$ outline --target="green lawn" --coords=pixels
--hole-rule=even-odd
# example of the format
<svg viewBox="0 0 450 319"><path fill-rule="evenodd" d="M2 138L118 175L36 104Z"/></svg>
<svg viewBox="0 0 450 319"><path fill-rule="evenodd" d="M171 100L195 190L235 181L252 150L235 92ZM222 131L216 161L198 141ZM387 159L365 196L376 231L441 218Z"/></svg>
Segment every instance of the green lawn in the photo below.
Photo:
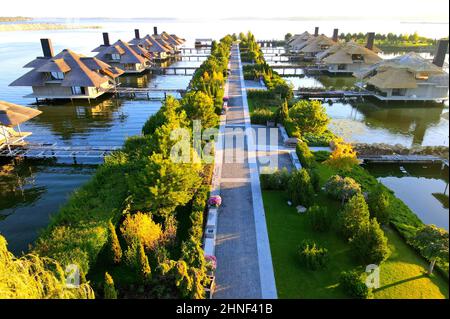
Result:
<svg viewBox="0 0 450 319"><path fill-rule="evenodd" d="M351 252L349 245L334 231L323 233L316 232L312 230L305 215L299 215L294 208L287 205L287 198L284 192L278 191L263 191L263 196L276 281L279 298L346 298L345 292L341 290L338 284L339 275L342 271L352 269L359 266ZM381 267L381 288L374 292L375 298L448 298L448 283L439 276L427 277L424 273L428 264L420 257L391 229L386 231L393 254ZM297 249L303 239L312 239L329 250L330 256L329 266L325 270L310 271L300 266L297 257ZM323 205L327 205L330 210L337 213L339 204L329 199L322 193L316 201Z"/></svg>

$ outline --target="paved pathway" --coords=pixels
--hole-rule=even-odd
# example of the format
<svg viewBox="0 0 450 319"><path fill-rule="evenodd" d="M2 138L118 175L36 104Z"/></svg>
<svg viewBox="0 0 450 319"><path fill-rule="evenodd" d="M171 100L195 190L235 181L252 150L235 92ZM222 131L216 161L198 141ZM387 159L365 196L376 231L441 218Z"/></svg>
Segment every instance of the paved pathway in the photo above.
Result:
<svg viewBox="0 0 450 319"><path fill-rule="evenodd" d="M216 245L216 255L218 262L218 267L216 272L217 288L214 297L224 299L277 298L271 256L266 227L257 167L253 160L249 163L248 159L255 158L255 147L253 141L245 138L245 142L241 146L237 142L233 153L229 150L234 147L225 143L224 152L224 161L222 165L220 191L223 201L223 205L219 211ZM229 98L226 122L229 126L224 133L225 138L231 134L244 139L244 130L250 128L250 122L241 62L238 48L235 44L232 49L231 66L231 74L228 80L229 90ZM242 159L238 158L239 154L243 155ZM240 132L235 131L242 128Z"/></svg>

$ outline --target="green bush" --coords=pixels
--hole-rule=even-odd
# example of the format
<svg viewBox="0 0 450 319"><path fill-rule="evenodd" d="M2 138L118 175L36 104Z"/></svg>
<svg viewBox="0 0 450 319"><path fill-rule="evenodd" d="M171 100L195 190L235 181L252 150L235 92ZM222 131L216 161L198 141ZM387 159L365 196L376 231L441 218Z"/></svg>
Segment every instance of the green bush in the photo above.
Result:
<svg viewBox="0 0 450 319"><path fill-rule="evenodd" d="M321 163L329 159L331 153L327 151L315 151L317 152L313 152L314 158L316 162Z"/></svg>
<svg viewBox="0 0 450 319"><path fill-rule="evenodd" d="M365 283L365 280L361 274L357 270L342 272L340 276L340 285L345 291L349 297L359 299L366 299L371 298L372 294L371 288L370 290Z"/></svg>
<svg viewBox="0 0 450 319"><path fill-rule="evenodd" d="M299 251L299 257L300 263L308 269L315 270L322 269L326 267L329 259L328 252L327 248L319 247L315 242L304 240L300 246Z"/></svg>
<svg viewBox="0 0 450 319"><path fill-rule="evenodd" d="M315 231L324 232L328 231L331 227L333 221L331 217L331 215L326 207L317 206L313 206L308 209L307 214L308 218L310 222L311 226Z"/></svg>
<svg viewBox="0 0 450 319"><path fill-rule="evenodd" d="M288 185L288 194L294 205L302 205L306 207L310 206L313 200L314 194L314 190L311 183L311 179L307 170L302 168L301 170L297 170L292 173Z"/></svg>
<svg viewBox="0 0 450 319"><path fill-rule="evenodd" d="M320 101L315 101L301 100L292 106L289 110L289 117L293 122L300 132L304 135L307 133L315 134L322 134L326 131L328 124L330 120L325 110Z"/></svg>
<svg viewBox="0 0 450 319"><path fill-rule="evenodd" d="M266 173L263 171L260 175L261 188L264 190L286 190L290 177L290 175L287 169L283 168L282 170L278 170L272 173Z"/></svg>
<svg viewBox="0 0 450 319"><path fill-rule="evenodd" d="M333 198L344 202L355 195L361 192L361 187L354 179L347 177L343 178L338 175L333 175L327 182L324 187L327 194Z"/></svg>
<svg viewBox="0 0 450 319"><path fill-rule="evenodd" d="M251 121L253 124L266 125L268 120L269 121L273 121L275 120L275 116L274 112L267 108L259 108L254 110L251 114Z"/></svg>
<svg viewBox="0 0 450 319"><path fill-rule="evenodd" d="M376 219L369 220L371 221L362 222L354 237L350 243L360 260L366 264L380 264L388 258L390 254L390 250L388 246L387 238Z"/></svg>
<svg viewBox="0 0 450 319"><path fill-rule="evenodd" d="M389 195L387 191L382 187L378 186L375 190L369 193L368 201L369 209L371 216L376 218L381 224L388 225L390 221L389 200Z"/></svg>
<svg viewBox="0 0 450 319"><path fill-rule="evenodd" d="M296 152L302 166L306 168L310 168L314 163L314 156L312 152L310 150L308 145L304 142L300 140L299 140L296 147Z"/></svg>
<svg viewBox="0 0 450 319"><path fill-rule="evenodd" d="M320 175L318 169L314 168L308 170L311 179L311 183L315 192L318 193L321 191L320 182Z"/></svg>
<svg viewBox="0 0 450 319"><path fill-rule="evenodd" d="M353 239L358 233L361 228L366 226L369 222L370 215L369 210L363 195L360 192L351 198L345 205L341 214L341 230L346 239Z"/></svg>
<svg viewBox="0 0 450 319"><path fill-rule="evenodd" d="M305 142L310 146L320 146L325 147L330 146L330 144L335 138L335 134L328 130L323 131L325 132L320 133L316 133L304 132L302 137Z"/></svg>

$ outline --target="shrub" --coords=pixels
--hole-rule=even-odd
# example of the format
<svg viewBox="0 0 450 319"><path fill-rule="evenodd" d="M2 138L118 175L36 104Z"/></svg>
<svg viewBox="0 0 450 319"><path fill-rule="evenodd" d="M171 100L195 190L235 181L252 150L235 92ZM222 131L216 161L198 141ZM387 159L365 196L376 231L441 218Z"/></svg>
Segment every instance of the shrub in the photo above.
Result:
<svg viewBox="0 0 450 319"><path fill-rule="evenodd" d="M315 270L325 268L327 264L328 260L328 249L320 247L315 243L311 241L303 241L299 249L299 255L300 263L307 268L311 270Z"/></svg>
<svg viewBox="0 0 450 319"><path fill-rule="evenodd" d="M117 299L117 291L116 291L113 279L108 272L105 273L104 290L104 299Z"/></svg>
<svg viewBox="0 0 450 319"><path fill-rule="evenodd" d="M325 163L335 168L347 171L351 170L355 166L359 164L359 159L358 161L357 155L350 144L344 142L340 139L336 139L334 142L334 149L329 159Z"/></svg>
<svg viewBox="0 0 450 319"><path fill-rule="evenodd" d="M388 245L387 239L383 231L380 227L376 219L373 219L368 222L363 222L359 228L354 238L352 239L351 244L354 250L359 257L361 261L367 264L379 264L384 261L389 257L390 253Z"/></svg>
<svg viewBox="0 0 450 319"><path fill-rule="evenodd" d="M135 213L137 214L127 216L124 221L120 228L122 235L128 244L130 245L136 242L142 243L145 249L149 250L154 248L157 242L162 234L161 226L157 224L152 220L151 215L147 214L139 213Z"/></svg>
<svg viewBox="0 0 450 319"><path fill-rule="evenodd" d="M327 151L316 151L318 152L313 152L314 158L316 162L321 163L329 159L331 155L331 153Z"/></svg>
<svg viewBox="0 0 450 319"><path fill-rule="evenodd" d="M267 190L286 190L290 177L290 175L287 169L283 168L282 170L278 170L272 173L268 173L263 171L260 176L261 186L262 189Z"/></svg>
<svg viewBox="0 0 450 319"><path fill-rule="evenodd" d="M254 110L251 114L251 121L253 124L266 125L268 120L269 121L273 121L275 120L275 116L274 112L267 108L259 108Z"/></svg>
<svg viewBox="0 0 450 319"><path fill-rule="evenodd" d="M219 117L215 111L215 104L212 98L206 94L202 92L198 91L191 91L184 96L182 102L183 107L188 117L191 121L196 120L200 120L201 122L202 128L206 129L209 128L213 128L217 126L219 122Z"/></svg>
<svg viewBox="0 0 450 319"><path fill-rule="evenodd" d="M320 101L313 101L301 100L292 106L289 110L289 117L294 123L298 128L302 134L308 133L319 134L323 133L327 128L328 124L330 120L326 113L325 109Z"/></svg>
<svg viewBox="0 0 450 319"><path fill-rule="evenodd" d="M368 202L370 212L372 217L376 218L378 222L385 225L389 224L390 219L389 202L389 195L386 190L382 187L378 186L375 190L369 193Z"/></svg>
<svg viewBox="0 0 450 319"><path fill-rule="evenodd" d="M288 185L288 194L292 201L296 205L302 205L306 207L310 206L314 195L314 191L312 186L310 177L308 171L305 169L300 169L302 170L294 171L291 175Z"/></svg>
<svg viewBox="0 0 450 319"><path fill-rule="evenodd" d="M360 299L367 299L371 297L371 289L368 288L361 274L354 270L350 271L342 272L340 276L340 284L345 291L349 297Z"/></svg>
<svg viewBox="0 0 450 319"><path fill-rule="evenodd" d="M315 231L324 232L329 230L331 226L332 222L331 216L326 207L314 206L313 206L308 209L307 214L308 217L312 227Z"/></svg>
<svg viewBox="0 0 450 319"><path fill-rule="evenodd" d="M321 146L325 147L330 146L330 143L336 138L334 134L330 131L328 129L323 132L319 134L320 133L316 133L304 132L304 133L302 137L305 142L310 146Z"/></svg>
<svg viewBox="0 0 450 319"><path fill-rule="evenodd" d="M334 175L329 179L325 185L325 192L332 197L343 202L344 202L355 195L361 192L361 187L354 179L347 177L343 178L338 175Z"/></svg>
<svg viewBox="0 0 450 319"><path fill-rule="evenodd" d="M320 192L320 176L318 170L314 168L309 170L309 174L311 178L311 183L315 192L317 193Z"/></svg>
<svg viewBox="0 0 450 319"><path fill-rule="evenodd" d="M354 238L357 234L361 227L365 226L369 221L370 216L369 212L368 207L365 200L363 195L359 193L351 198L348 203L346 203L341 214L341 230L346 239L350 239Z"/></svg>
<svg viewBox="0 0 450 319"><path fill-rule="evenodd" d="M121 260L122 256L122 251L116 232L115 228L111 221L110 220L108 225L110 238L109 237L110 249L113 263L115 264L119 264Z"/></svg>
<svg viewBox="0 0 450 319"><path fill-rule="evenodd" d="M299 140L296 147L296 152L303 167L307 168L311 167L314 163L314 156L313 154L310 150L308 145L304 142L300 140Z"/></svg>

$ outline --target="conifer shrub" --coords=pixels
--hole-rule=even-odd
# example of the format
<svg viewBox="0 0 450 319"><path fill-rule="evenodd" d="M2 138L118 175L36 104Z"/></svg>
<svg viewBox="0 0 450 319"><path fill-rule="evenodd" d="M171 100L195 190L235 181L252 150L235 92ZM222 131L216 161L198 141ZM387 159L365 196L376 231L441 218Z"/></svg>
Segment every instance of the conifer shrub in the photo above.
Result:
<svg viewBox="0 0 450 319"><path fill-rule="evenodd" d="M329 259L328 253L328 249L318 246L315 242L304 240L300 246L299 251L299 259L301 264L307 268L311 270L316 270L321 269L326 267Z"/></svg>

